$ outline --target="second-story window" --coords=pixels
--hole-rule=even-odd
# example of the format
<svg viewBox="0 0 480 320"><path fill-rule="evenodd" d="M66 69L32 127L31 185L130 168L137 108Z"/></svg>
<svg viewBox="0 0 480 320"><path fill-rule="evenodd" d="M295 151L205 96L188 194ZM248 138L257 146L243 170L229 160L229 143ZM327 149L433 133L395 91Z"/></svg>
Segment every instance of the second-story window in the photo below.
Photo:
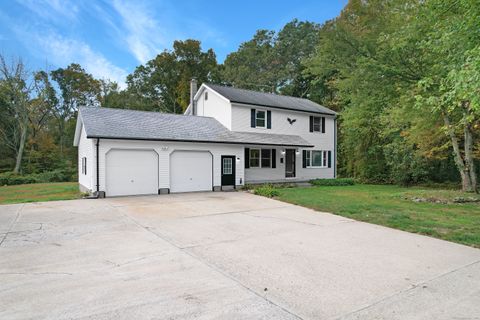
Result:
<svg viewBox="0 0 480 320"><path fill-rule="evenodd" d="M266 128L266 112L261 110L256 110L256 114L255 121L256 127Z"/></svg>
<svg viewBox="0 0 480 320"><path fill-rule="evenodd" d="M321 117L313 117L313 131L316 132L321 132Z"/></svg>
<svg viewBox="0 0 480 320"><path fill-rule="evenodd" d="M310 132L316 132L325 133L325 117L311 116L310 117Z"/></svg>
<svg viewBox="0 0 480 320"><path fill-rule="evenodd" d="M272 112L269 110L259 110L251 108L251 127L254 128L258 128L271 129L272 127Z"/></svg>
<svg viewBox="0 0 480 320"><path fill-rule="evenodd" d="M204 95L204 99L205 101L208 100L208 91L206 91Z"/></svg>

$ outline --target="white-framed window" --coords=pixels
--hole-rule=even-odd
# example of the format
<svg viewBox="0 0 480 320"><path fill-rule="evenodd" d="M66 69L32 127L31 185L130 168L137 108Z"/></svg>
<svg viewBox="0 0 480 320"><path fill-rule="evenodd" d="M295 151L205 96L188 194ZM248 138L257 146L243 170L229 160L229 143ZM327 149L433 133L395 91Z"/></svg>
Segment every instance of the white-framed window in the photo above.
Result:
<svg viewBox="0 0 480 320"><path fill-rule="evenodd" d="M261 149L261 167L264 168L271 168L271 149Z"/></svg>
<svg viewBox="0 0 480 320"><path fill-rule="evenodd" d="M87 173L87 159L86 157L82 157L82 165L81 170L82 174L86 175Z"/></svg>
<svg viewBox="0 0 480 320"><path fill-rule="evenodd" d="M250 149L250 160L249 158L250 164L250 168L253 168L260 167L260 149Z"/></svg>
<svg viewBox="0 0 480 320"><path fill-rule="evenodd" d="M313 120L313 132L322 132L322 127L321 129L322 123L322 118L320 117L315 117L314 115L312 122Z"/></svg>
<svg viewBox="0 0 480 320"><path fill-rule="evenodd" d="M232 162L232 158L223 158L223 173L224 175L228 175L232 174L233 168Z"/></svg>
<svg viewBox="0 0 480 320"><path fill-rule="evenodd" d="M322 150L306 150L306 167L309 168L326 168L328 165L328 151Z"/></svg>
<svg viewBox="0 0 480 320"><path fill-rule="evenodd" d="M250 158L249 160L250 168L272 168L272 150L270 149L250 149L249 154L250 152Z"/></svg>
<svg viewBox="0 0 480 320"><path fill-rule="evenodd" d="M255 125L258 129L258 127L262 128L266 128L266 111L262 110L256 110L255 113Z"/></svg>

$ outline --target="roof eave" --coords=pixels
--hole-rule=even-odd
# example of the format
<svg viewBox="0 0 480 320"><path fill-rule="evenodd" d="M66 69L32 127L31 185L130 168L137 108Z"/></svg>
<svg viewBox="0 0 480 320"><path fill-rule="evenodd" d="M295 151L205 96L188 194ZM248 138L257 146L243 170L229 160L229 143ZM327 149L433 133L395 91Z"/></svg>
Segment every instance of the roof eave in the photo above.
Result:
<svg viewBox="0 0 480 320"><path fill-rule="evenodd" d="M144 141L155 141L178 142L203 143L233 144L244 145L258 145L273 146L294 147L298 147L309 148L314 147L314 145L298 144L293 144L289 143L285 144L271 143L263 143L232 141L224 141L202 140L178 139L145 138L137 137L118 137L95 135L87 135L87 139L98 139L121 140Z"/></svg>
<svg viewBox="0 0 480 320"><path fill-rule="evenodd" d="M267 108L273 108L277 109L293 111L305 113L326 115L336 117L337 113L333 111L332 112L334 113L329 113L318 111L310 111L302 110L294 108L282 107L269 105L265 105L252 103L248 103L237 101L231 100L232 105L233 104L237 104L247 106L255 106Z"/></svg>

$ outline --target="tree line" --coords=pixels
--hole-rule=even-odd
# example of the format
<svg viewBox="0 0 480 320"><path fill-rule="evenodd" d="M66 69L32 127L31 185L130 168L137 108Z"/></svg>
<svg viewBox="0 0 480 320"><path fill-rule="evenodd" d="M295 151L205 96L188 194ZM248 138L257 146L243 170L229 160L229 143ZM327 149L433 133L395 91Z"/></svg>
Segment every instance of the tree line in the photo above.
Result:
<svg viewBox="0 0 480 320"><path fill-rule="evenodd" d="M213 49L204 50L198 40L175 41L171 50L165 50L146 63L137 67L126 79L126 88L121 89L116 83L103 79L96 79L76 63L51 71L28 72L22 61L8 61L2 56L0 72L0 170L26 174L54 170L64 170L74 173L77 165L76 152L72 145L77 109L81 105L182 113L189 103L189 80L194 77L201 83L210 82L267 92L308 98L339 112L339 171L341 175L379 183L394 183L406 185L428 182L461 182L464 191L477 191L476 163L480 157L480 27L480 2L473 0L350 0L339 16L323 24L293 19L279 31L258 30L249 41L244 42L219 65Z"/></svg>

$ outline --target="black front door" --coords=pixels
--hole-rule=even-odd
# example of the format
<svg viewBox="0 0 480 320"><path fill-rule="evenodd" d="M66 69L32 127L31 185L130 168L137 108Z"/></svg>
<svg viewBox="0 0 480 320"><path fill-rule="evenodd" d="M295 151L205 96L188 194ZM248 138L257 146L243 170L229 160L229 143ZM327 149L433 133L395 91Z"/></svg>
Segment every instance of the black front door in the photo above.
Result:
<svg viewBox="0 0 480 320"><path fill-rule="evenodd" d="M222 186L235 186L235 161L236 157L234 156L221 156L221 171L222 173L221 178L221 182Z"/></svg>
<svg viewBox="0 0 480 320"><path fill-rule="evenodd" d="M294 149L286 149L285 159L285 175L287 178L291 177L295 177L296 174L295 169L295 160L296 150Z"/></svg>

